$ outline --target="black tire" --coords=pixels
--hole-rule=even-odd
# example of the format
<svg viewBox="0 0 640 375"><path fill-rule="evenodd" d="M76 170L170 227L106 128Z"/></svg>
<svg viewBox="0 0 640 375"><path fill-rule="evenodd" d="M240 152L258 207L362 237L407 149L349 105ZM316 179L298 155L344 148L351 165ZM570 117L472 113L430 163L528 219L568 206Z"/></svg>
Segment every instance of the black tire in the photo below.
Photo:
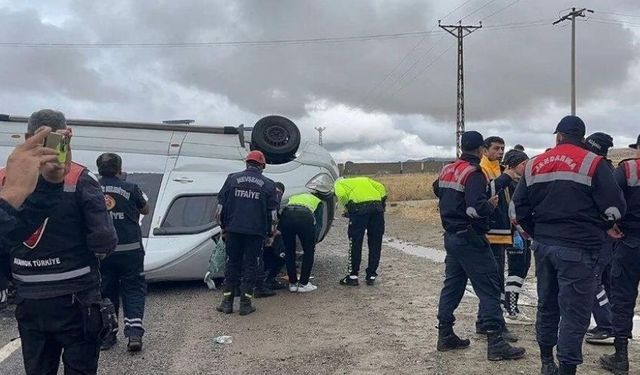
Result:
<svg viewBox="0 0 640 375"><path fill-rule="evenodd" d="M268 164L282 164L295 159L295 155L299 147L301 138L299 129L292 121L282 116L272 115L263 118L258 121L253 128L251 138L251 150L258 150L264 152Z"/></svg>

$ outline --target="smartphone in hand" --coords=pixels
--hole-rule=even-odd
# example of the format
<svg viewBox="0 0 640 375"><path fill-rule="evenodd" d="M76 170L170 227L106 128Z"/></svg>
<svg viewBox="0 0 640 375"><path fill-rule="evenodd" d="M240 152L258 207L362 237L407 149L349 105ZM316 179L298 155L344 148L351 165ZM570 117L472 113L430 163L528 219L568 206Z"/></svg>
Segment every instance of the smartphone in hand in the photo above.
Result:
<svg viewBox="0 0 640 375"><path fill-rule="evenodd" d="M62 164L66 163L68 150L69 148L70 138L66 136L59 133L51 132L45 140L45 147L53 149L58 152L58 162Z"/></svg>

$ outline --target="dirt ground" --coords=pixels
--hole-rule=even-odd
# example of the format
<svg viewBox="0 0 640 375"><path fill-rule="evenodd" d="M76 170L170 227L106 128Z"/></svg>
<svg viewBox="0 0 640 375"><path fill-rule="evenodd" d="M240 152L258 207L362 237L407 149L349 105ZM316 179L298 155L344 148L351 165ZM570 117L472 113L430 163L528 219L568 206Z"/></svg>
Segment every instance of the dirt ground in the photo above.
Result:
<svg viewBox="0 0 640 375"><path fill-rule="evenodd" d="M471 347L463 351L439 353L435 350L437 336L436 323L437 303L443 275L443 265L384 246L379 280L375 286L343 287L337 283L346 270L346 220L339 218L325 241L318 246L314 274L318 291L310 294L293 294L286 291L273 298L256 300L257 312L244 318L237 314L223 315L213 310L221 297L220 292L207 290L201 282L155 284L150 287L145 324L147 331L144 351L134 357L126 353L124 339L114 349L101 355L100 373L105 374L482 374L539 374L539 358L533 326L512 328L521 338L519 344L529 350L525 359L511 362L487 362L486 357L486 339L475 334L473 328L478 300L471 296L465 297L458 311L456 329L459 334L472 340ZM409 219L391 209L387 219L387 235L429 247L442 248L440 228L434 221ZM602 374L596 363L600 355L612 351L612 347L598 347L584 345L585 363L579 370L579 374ZM0 373L21 373L19 350L13 359L0 364ZM222 345L214 342L214 337L227 334L233 337L232 344ZM640 364L637 347L635 343L631 348L633 365ZM0 321L7 333L15 334L15 328L8 326L8 321ZM533 309L525 306L524 311L530 316L536 316ZM13 363L12 370L7 370L8 363Z"/></svg>

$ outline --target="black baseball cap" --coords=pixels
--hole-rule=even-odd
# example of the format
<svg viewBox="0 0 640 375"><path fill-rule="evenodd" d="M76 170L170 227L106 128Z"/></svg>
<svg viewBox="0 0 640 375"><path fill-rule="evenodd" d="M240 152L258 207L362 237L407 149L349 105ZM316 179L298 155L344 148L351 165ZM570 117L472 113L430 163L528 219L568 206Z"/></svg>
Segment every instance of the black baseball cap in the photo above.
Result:
<svg viewBox="0 0 640 375"><path fill-rule="evenodd" d="M480 147L485 145L483 135L476 131L467 131L462 134L461 139L461 146L463 150L469 151L474 150Z"/></svg>
<svg viewBox="0 0 640 375"><path fill-rule="evenodd" d="M637 142L634 144L629 145L629 148L636 149L638 149L638 145L640 145L640 134L637 139Z"/></svg>
<svg viewBox="0 0 640 375"><path fill-rule="evenodd" d="M554 133L554 134L561 133L573 136L580 138L584 137L586 133L586 128L584 123L579 117L570 115L564 117L558 124Z"/></svg>
<svg viewBox="0 0 640 375"><path fill-rule="evenodd" d="M502 164L510 168L514 168L524 161L528 160L529 158L527 154L521 151L514 149L510 150L504 155Z"/></svg>
<svg viewBox="0 0 640 375"><path fill-rule="evenodd" d="M605 133L597 132L589 136L585 139L585 143L588 149L592 152L598 155L606 157L608 152L609 148L613 147L613 138L609 135Z"/></svg>

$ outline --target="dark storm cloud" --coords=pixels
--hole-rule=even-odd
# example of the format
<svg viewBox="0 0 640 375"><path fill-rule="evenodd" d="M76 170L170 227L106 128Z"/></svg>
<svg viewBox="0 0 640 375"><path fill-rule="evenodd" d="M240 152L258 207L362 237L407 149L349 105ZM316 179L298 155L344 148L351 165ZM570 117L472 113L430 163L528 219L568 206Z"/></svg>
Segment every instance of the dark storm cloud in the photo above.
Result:
<svg viewBox="0 0 640 375"><path fill-rule="evenodd" d="M92 67L90 59L81 51L72 49L20 48L0 48L2 55L2 69L0 69L0 85L5 92L10 92L16 95L30 95L36 93L48 93L51 97L60 95L79 100L103 101L114 99L120 95L114 88L106 84L96 69ZM38 13L34 10L14 11L4 8L0 8L0 42L58 42L78 39L80 35L71 31L48 24L43 23Z"/></svg>

